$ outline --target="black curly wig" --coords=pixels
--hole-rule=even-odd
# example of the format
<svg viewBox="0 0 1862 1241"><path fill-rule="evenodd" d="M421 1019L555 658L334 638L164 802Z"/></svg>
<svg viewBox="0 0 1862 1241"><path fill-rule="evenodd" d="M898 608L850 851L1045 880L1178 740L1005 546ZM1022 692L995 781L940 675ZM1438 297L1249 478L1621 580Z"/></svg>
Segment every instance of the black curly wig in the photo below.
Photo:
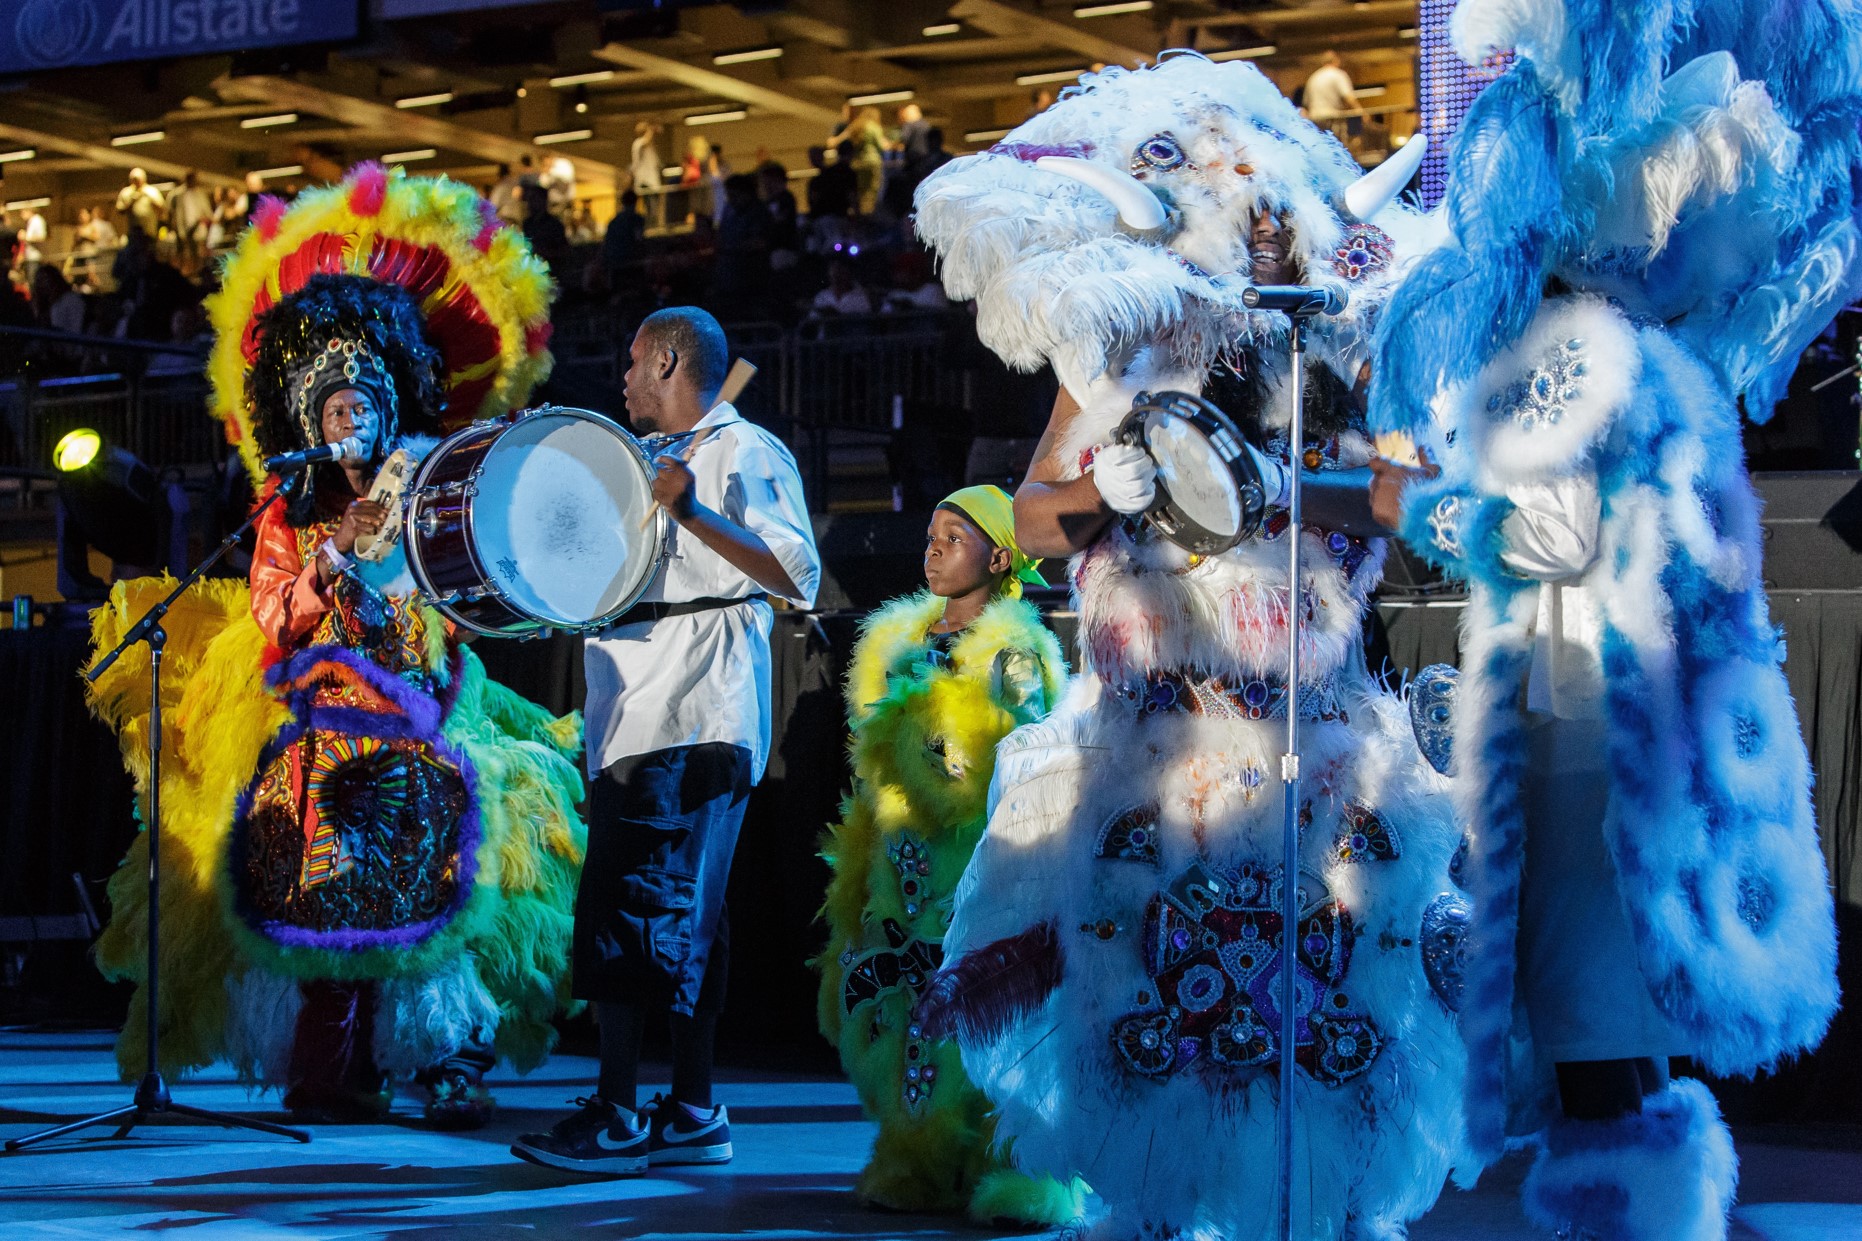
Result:
<svg viewBox="0 0 1862 1241"><path fill-rule="evenodd" d="M394 419L399 435L438 435L444 379L443 357L426 335L424 314L411 294L399 285L357 275L319 274L258 317L253 327L260 341L255 361L247 377L247 392L253 408L253 436L260 453L267 457L309 448L291 406L290 372L321 352L332 338L360 341L388 367L396 396ZM307 524L315 509L310 488L287 507L287 518L295 525ZM376 445L377 465L391 447L385 443Z"/></svg>

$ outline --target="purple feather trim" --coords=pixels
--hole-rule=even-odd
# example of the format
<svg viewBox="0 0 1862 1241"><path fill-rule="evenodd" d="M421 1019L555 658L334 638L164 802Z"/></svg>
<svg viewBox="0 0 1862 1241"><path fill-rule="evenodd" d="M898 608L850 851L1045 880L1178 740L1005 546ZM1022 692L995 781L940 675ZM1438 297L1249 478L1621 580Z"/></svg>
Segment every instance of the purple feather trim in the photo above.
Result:
<svg viewBox="0 0 1862 1241"><path fill-rule="evenodd" d="M442 711L438 701L405 678L345 648L324 645L307 648L272 669L267 678L268 684L282 696L295 715L304 715L311 689L306 683L321 665L334 664L353 674L371 689L390 701L423 733L438 732Z"/></svg>
<svg viewBox="0 0 1862 1241"><path fill-rule="evenodd" d="M1005 1033L1013 1024L1039 1007L1061 985L1064 963L1056 926L1049 921L1008 938L999 940L944 964L927 988L914 1014L927 1039L956 1037L964 1043L990 1042Z"/></svg>

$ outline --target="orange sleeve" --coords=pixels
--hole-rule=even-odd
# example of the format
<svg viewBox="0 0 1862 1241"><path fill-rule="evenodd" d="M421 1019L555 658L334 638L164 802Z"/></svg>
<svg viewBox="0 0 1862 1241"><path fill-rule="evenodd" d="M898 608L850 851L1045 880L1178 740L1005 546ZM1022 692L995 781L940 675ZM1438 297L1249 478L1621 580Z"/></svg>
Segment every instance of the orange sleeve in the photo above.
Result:
<svg viewBox="0 0 1862 1241"><path fill-rule="evenodd" d="M274 506L260 519L249 579L253 617L272 646L288 651L312 630L320 617L334 607L330 589L323 584L314 558L306 565L300 559L295 531L287 524L281 510Z"/></svg>

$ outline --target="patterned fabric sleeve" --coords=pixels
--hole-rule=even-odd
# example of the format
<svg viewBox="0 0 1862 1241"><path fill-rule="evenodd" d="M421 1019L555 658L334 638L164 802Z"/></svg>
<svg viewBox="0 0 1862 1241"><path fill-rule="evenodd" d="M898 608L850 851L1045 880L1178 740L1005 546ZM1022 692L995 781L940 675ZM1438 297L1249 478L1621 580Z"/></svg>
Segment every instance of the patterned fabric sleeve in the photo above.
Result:
<svg viewBox="0 0 1862 1241"><path fill-rule="evenodd" d="M289 651L313 630L319 619L334 607L333 590L322 583L314 556L308 565L301 560L295 531L275 506L260 519L250 573L251 603L253 618L272 646Z"/></svg>

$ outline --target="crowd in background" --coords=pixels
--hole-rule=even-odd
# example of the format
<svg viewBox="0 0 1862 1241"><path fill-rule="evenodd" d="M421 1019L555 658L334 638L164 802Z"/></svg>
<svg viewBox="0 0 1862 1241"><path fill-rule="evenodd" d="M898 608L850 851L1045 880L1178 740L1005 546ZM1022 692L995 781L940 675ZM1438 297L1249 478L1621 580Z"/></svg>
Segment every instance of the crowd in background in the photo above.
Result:
<svg viewBox="0 0 1862 1241"><path fill-rule="evenodd" d="M951 158L916 104L906 104L889 130L876 107L844 107L840 121L809 154L809 168L795 172L757 150L741 166L717 143L693 136L674 165L662 158L663 127L643 120L631 145L628 183L605 222L588 193L578 193L572 160L526 156L481 188L500 217L521 230L558 279L562 306L608 305L624 325L667 303L702 304L728 322L810 320L948 308L928 257L914 245L906 221L917 182ZM39 204L0 214L0 251L9 277L0 288L0 324L109 338L190 343L206 339L202 300L217 282L217 258L235 244L263 193L292 197L299 182L269 183L250 173L243 184L205 185L193 170L174 183L154 183L136 167L111 204L82 207L58 250Z"/></svg>

